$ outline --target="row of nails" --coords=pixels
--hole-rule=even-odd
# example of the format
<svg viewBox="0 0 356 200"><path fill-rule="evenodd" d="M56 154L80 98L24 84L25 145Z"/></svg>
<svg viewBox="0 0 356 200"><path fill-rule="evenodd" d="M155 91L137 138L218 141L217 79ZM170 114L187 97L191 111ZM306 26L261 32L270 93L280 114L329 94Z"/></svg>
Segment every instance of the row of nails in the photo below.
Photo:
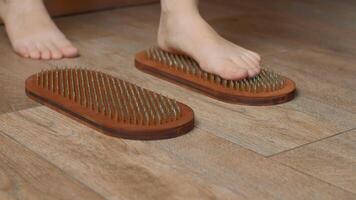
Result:
<svg viewBox="0 0 356 200"><path fill-rule="evenodd" d="M227 80L222 78L218 76L204 71L200 69L198 63L191 58L187 56L183 55L179 55L163 51L158 48L153 47L146 52L149 59L162 63L171 67L176 70L186 73L198 78L217 84L223 87L241 91L256 92L263 92L274 91L279 89L283 87L285 83L285 79L281 76L271 71L264 69L262 69L260 74L252 78L248 78L240 80Z"/></svg>
<svg viewBox="0 0 356 200"><path fill-rule="evenodd" d="M80 105L102 114L118 121L126 123L144 125L150 125L166 123L170 121L177 120L181 115L181 111L177 102L161 95L152 92L137 86L93 70L83 69L70 69L66 68L62 69L57 68L53 70L42 71L36 75L36 79L37 85L50 91L57 94L79 103Z"/></svg>

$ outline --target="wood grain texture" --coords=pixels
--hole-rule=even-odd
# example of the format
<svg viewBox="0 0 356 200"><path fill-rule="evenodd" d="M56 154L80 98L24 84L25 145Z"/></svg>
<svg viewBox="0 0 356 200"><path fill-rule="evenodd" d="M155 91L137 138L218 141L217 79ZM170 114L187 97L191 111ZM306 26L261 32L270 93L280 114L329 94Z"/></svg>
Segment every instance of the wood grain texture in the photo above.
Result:
<svg viewBox="0 0 356 200"><path fill-rule="evenodd" d="M280 74L293 78L301 90L295 100L281 106L265 107L232 106L189 91L140 72L134 69L133 58L135 53L155 44L160 9L158 4L118 9L60 18L55 20L61 30L80 49L81 57L48 62L23 59L14 54L6 37L4 27L0 27L0 127L1 158L0 165L3 179L19 183L17 191L35 192L35 200L44 192L50 191L54 199L62 199L82 190L80 184L72 189L58 186L60 190L71 194L57 194L51 186L57 186L51 179L59 177L60 183L74 180L106 199L157 199L162 196L172 199L190 199L194 198L209 199L355 199L354 164L354 137L349 133L332 136L341 132L355 128L355 55L356 15L354 1L293 1L278 0L274 1L244 0L205 0L200 2L202 13L220 34L236 43L262 54L263 65L268 65ZM26 97L23 84L27 77L43 68L53 68L50 63L58 65L77 65L83 67L98 67L107 73L184 102L195 110L197 122L195 131L183 137L159 142L147 142L120 140L113 140L48 109L40 107L10 114L6 113L39 106ZM44 169L39 181L27 175L38 172L34 168ZM22 152L18 159L12 149ZM1 194L6 195L8 190L4 189Z"/></svg>
<svg viewBox="0 0 356 200"><path fill-rule="evenodd" d="M137 46L135 43L131 43L132 50L127 51L125 47L128 43L121 42L125 36L117 40L112 37L108 37L98 40L92 40L84 45L86 50L94 47L100 47L103 53L112 51L111 42L117 43L116 49L118 49L116 55L106 54L101 54L101 56L106 58L99 61L88 56L75 60L71 60L64 63L83 66L98 66L102 64L103 70L116 76L152 90L170 96L174 97L178 100L184 102L195 110L198 127L238 144L255 151L264 155L269 155L313 141L329 136L337 132L342 131L348 128L353 128L356 115L350 112L340 109L335 108L331 105L310 99L305 96L300 95L293 101L280 106L266 107L255 107L232 105L214 100L186 89L183 89L165 81L160 80L144 73L140 73L135 69L131 60L126 58L131 57ZM297 84L303 84L301 80L296 80ZM288 76L288 73L282 71L282 74Z"/></svg>
<svg viewBox="0 0 356 200"><path fill-rule="evenodd" d="M16 139L20 143L48 160L65 172L108 199L122 198L127 199L156 199L163 196L169 199L272 199L333 199L337 198L344 199L356 198L354 194L322 182L314 178L295 171L287 167L275 163L270 160L202 130L197 129L190 134L178 138L156 142L149 142L115 139L105 136L62 115L45 107L40 107L0 116L0 130ZM37 139L31 141L30 137Z"/></svg>
<svg viewBox="0 0 356 200"><path fill-rule="evenodd" d="M0 132L0 199L4 200L27 199L31 200L40 199L72 199L99 200L103 199L102 197L76 180L66 174L58 168L20 144L12 137L11 133L6 133Z"/></svg>
<svg viewBox="0 0 356 200"><path fill-rule="evenodd" d="M143 141L135 141L116 139L103 135L60 114L45 107L39 107L34 110L30 109L20 113L15 113L8 115L2 115L0 118L7 118L6 122L1 120L0 125L0 129L17 140L20 143L43 157L77 180L85 184L90 188L104 197L108 199L157 199L164 196L168 199L214 199L218 197L224 199L240 199L239 195L223 187L213 184L207 183L197 177L191 177L184 172L174 167L174 163L169 156L154 150L154 147L148 146ZM340 194L348 196L349 194L339 190ZM36 136L37 140L30 140ZM19 123L20 127L14 124Z"/></svg>
<svg viewBox="0 0 356 200"><path fill-rule="evenodd" d="M28 60L21 58L8 49L6 53L1 53L0 60L0 93L2 94L0 98L0 113L10 112L37 106L38 104L31 100L27 98L25 93L24 86L24 78L46 66L46 63L35 61Z"/></svg>
<svg viewBox="0 0 356 200"><path fill-rule="evenodd" d="M262 3L265 7L256 7L259 3L231 2L217 5L213 0L202 3L203 14L213 13L209 18L209 22L221 33L233 41L251 49L255 49L262 54L264 65L268 65L282 75L295 78L297 83L301 88L300 93L294 101L284 105L271 108L257 108L237 106L231 106L212 100L138 72L133 65L133 55L139 51L148 47L155 43L156 32L159 18L159 5L151 5L120 9L63 18L57 20L58 25L71 40L80 48L81 58L51 62L59 65L74 64L84 67L99 67L120 78L134 82L142 86L147 84L152 90L176 97L181 101L187 102L197 111L198 119L202 129L211 131L212 133L264 155L270 155L353 128L355 119L354 104L355 93L352 88L353 80L356 75L353 66L355 62L352 56L344 53L350 52L350 47L333 32L328 31L325 37L317 37L321 34L314 26L321 26L326 28L324 24L316 21L325 22L325 17L315 17L309 23L308 16L314 16L309 6L316 7L307 3L299 2L296 6L307 7L305 16L283 2L279 5ZM6 112L36 106L25 97L21 83L31 73L37 71L47 63L25 60L18 58L9 51L9 47L4 41L3 49L7 52L3 58L8 63L4 63L3 77L4 97L0 98L4 103L1 112ZM344 23L337 24L335 18L332 23L340 33L345 32L346 37L356 29ZM320 10L324 15L332 8L320 6ZM347 19L348 15L341 15L340 20ZM316 36L319 42L312 44ZM224 112L224 117L213 118L220 115ZM334 45L334 47L327 47L323 44ZM346 31L339 31L343 25ZM252 13L256 13L253 17L247 18ZM88 20L92 23L82 23ZM8 85L14 85L10 90ZM345 43L343 47L338 44ZM237 13L232 12L235 8ZM222 13L224 7L226 12Z"/></svg>
<svg viewBox="0 0 356 200"><path fill-rule="evenodd" d="M356 115L356 106L355 102L356 96L356 92L354 88L356 81L356 74L355 61L354 57L348 56L343 54L317 49L312 50L306 49L303 49L295 51L281 54L265 56L265 62L272 66L275 70L282 71L286 71L299 82L304 84L300 84L301 89L299 95L304 96L317 102L327 104L340 110L347 111Z"/></svg>
<svg viewBox="0 0 356 200"><path fill-rule="evenodd" d="M339 187L354 193L356 193L356 130L351 130L329 138L289 151L273 156L272 159L298 170L328 182Z"/></svg>
<svg viewBox="0 0 356 200"><path fill-rule="evenodd" d="M256 0L245 2L243 0L231 1L226 1L222 4L220 0L208 0L212 4L210 9L224 9L224 15L217 15L220 17L212 18L210 21L221 33L231 40L264 54L268 54L295 50L301 48L312 48L319 47L336 52L341 52L351 56L356 52L354 47L356 43L354 39L356 28L352 22L355 18L355 12L353 11L356 5L354 1L344 1L336 3L335 2L318 0L312 2L306 1L291 1L277 0L272 3Z"/></svg>
<svg viewBox="0 0 356 200"><path fill-rule="evenodd" d="M76 60L67 61L67 63L73 63L85 66L97 66L102 63L108 71L116 72L116 75L139 84L150 84L151 89L185 100L187 99L192 107L197 110L203 129L209 130L218 135L264 155L269 155L313 141L354 127L355 114L352 102L354 98L354 92L351 87L353 78L356 74L352 67L354 63L353 57L327 49L323 49L323 45L311 44L309 40L319 34L318 30L303 28L294 31L295 26L281 26L285 29L277 34L284 33L279 37L274 36L273 29L266 29L269 24L282 23L275 19L263 22L265 10L260 10L261 14L252 19L240 19L240 13L232 17L237 20L230 21L221 17L209 20L217 29L225 35L241 36L241 40L233 37L229 38L238 43L242 40L244 45L253 49L257 49L262 55L264 64L270 67L283 75L296 78L297 85L301 85L302 89L296 100L285 105L272 108L257 108L233 106L228 106L216 101L212 101L183 89L178 89L172 85L138 73L132 69L132 55L154 43L158 18L157 5L139 7L134 10L127 9L118 11L109 11L110 15L103 14L92 20L101 21L107 21L111 24L118 24L111 27L110 32L118 32L114 36L107 32L105 38L93 39L80 44L86 56ZM266 34L262 40L259 35L247 35L253 30L247 29L253 25L260 26L258 33ZM225 119L217 120L211 117L223 112L228 120L228 126ZM276 47L280 45L288 50L259 48L256 45ZM229 26L213 22L218 19L228 22ZM240 23L245 23L246 29L239 30ZM289 32L299 32L298 37L289 34ZM297 17L282 13L296 21ZM83 35L91 38L91 31ZM105 58L94 61L93 57L101 57ZM267 14L276 18L273 13L269 12ZM254 24L255 21L262 21L263 23ZM134 13L141 12L139 17ZM273 37L280 40L270 40ZM337 37L331 39L336 42ZM100 24L103 28L106 24ZM297 43L301 46L296 48ZM98 50L93 53L92 49ZM129 23L118 23L124 21ZM87 20L91 17L87 15ZM250 40L245 38L250 36Z"/></svg>

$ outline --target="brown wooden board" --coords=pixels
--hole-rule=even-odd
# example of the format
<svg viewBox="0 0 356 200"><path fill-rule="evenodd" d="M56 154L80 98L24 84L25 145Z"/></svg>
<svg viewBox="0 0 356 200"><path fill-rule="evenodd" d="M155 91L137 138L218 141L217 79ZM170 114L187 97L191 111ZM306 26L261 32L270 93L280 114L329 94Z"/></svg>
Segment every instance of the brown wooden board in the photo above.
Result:
<svg viewBox="0 0 356 200"><path fill-rule="evenodd" d="M180 65L179 62L183 65L187 65L192 63L192 59L184 55L175 54L159 50L155 50L155 47L153 51L158 51L157 56L161 56L161 58L156 58L160 61L150 58L148 51L143 51L137 54L135 58L135 66L140 70L188 88L225 102L252 105L272 105L287 102L294 98L296 91L295 83L291 80L285 77L272 73L279 77L277 79L283 81L280 88L263 90L261 85L253 83L252 79L247 79L240 81L243 85L244 88L237 88L239 89L228 87L229 83L238 83L230 80L225 80L219 77L219 84L216 80L217 76L203 71L200 68L200 75L188 73L186 69L175 66L173 65ZM161 61L167 59L167 63ZM172 65L167 64L168 62L173 63ZM170 57L177 60L170 60ZM179 60L176 56L180 56ZM184 59L187 61L180 61ZM204 73L206 74L204 78Z"/></svg>
<svg viewBox="0 0 356 200"><path fill-rule="evenodd" d="M194 128L194 114L191 108L181 103L137 86L97 71L84 69L66 69L46 70L29 77L26 81L26 94L31 98L51 108L109 135L130 139L139 139L146 140L172 138L186 133Z"/></svg>

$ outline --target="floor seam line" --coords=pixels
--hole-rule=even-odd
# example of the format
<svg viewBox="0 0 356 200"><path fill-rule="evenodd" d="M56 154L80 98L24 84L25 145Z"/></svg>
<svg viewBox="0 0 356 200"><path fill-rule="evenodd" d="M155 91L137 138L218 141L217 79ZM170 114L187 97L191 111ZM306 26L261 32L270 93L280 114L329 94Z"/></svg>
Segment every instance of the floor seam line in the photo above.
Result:
<svg viewBox="0 0 356 200"><path fill-rule="evenodd" d="M355 128L353 128L339 132L335 134L327 136L328 137L321 138L317 140L313 141L297 146L290 149L285 150L277 153L266 156L267 158L271 158L287 152L295 150L301 148L305 146L310 145L314 143L320 142L327 139L338 136L339 135L355 130L356 130L356 126Z"/></svg>
<svg viewBox="0 0 356 200"><path fill-rule="evenodd" d="M0 117L6 115L13 114L19 112L20 112L31 109L37 108L45 105L39 104L38 105L34 105L34 106L22 109L10 111L6 112L0 113Z"/></svg>
<svg viewBox="0 0 356 200"><path fill-rule="evenodd" d="M230 141L220 137L208 131L202 129L198 127L195 127L198 129L203 131L208 134L210 134L214 136L227 141L241 148L256 154L259 155L264 158L269 160L282 166L287 167L294 171L302 174L309 177L313 178L317 180L333 187L335 187L343 191L356 195L356 193L353 192L345 189L326 181L312 175L294 168L284 163L272 158L272 157L265 156L261 154L250 149L244 147L239 144L234 143ZM354 128L352 129L338 133L338 135L356 129L356 128Z"/></svg>
<svg viewBox="0 0 356 200"><path fill-rule="evenodd" d="M313 175L300 170L293 167L277 160L272 158L268 158L271 160L275 162L276 162L281 165L289 168L297 172L305 175L316 179L316 180L320 181L329 185L337 188L349 193L356 195L356 193L352 191L350 191L346 189L334 184L320 178Z"/></svg>

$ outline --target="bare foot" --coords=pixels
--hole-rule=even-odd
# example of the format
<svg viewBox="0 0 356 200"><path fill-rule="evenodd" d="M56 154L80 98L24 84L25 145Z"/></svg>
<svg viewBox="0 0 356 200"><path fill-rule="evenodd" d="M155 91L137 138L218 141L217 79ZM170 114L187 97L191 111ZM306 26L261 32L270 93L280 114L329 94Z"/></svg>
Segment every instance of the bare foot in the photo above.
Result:
<svg viewBox="0 0 356 200"><path fill-rule="evenodd" d="M168 5L162 7L162 10L159 31L158 32L158 44L160 48L169 51L179 51L191 56L200 64L201 68L208 72L216 74L226 79L236 80L257 75L260 71L260 56L256 53L243 48L228 41L219 35L203 20L196 8L185 8L184 11L172 10L166 11ZM187 0L183 0L174 5L179 10L179 3L187 2ZM169 5L169 0L165 0Z"/></svg>
<svg viewBox="0 0 356 200"><path fill-rule="evenodd" d="M57 27L51 19L42 1L43 0L0 0L0 15L3 20L14 51L23 57L35 59L59 59L65 57L74 57L78 55L78 50L69 41Z"/></svg>

